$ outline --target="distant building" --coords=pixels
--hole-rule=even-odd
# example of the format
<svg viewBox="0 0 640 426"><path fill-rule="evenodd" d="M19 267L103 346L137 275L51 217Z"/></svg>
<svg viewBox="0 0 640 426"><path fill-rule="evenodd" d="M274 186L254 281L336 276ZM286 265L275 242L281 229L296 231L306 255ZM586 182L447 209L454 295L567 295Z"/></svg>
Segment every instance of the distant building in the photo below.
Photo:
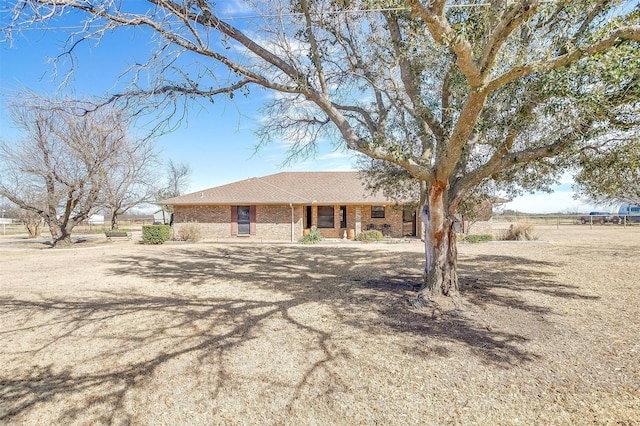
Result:
<svg viewBox="0 0 640 426"><path fill-rule="evenodd" d="M93 214L87 219L87 223L91 225L104 225L105 219L105 215Z"/></svg>

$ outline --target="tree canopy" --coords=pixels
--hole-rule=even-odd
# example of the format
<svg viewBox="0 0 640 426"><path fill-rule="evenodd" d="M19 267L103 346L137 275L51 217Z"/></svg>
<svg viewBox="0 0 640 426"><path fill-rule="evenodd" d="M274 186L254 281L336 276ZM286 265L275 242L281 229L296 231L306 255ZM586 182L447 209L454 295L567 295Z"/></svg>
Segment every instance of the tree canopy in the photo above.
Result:
<svg viewBox="0 0 640 426"><path fill-rule="evenodd" d="M635 135L618 140L608 141L599 147L595 146L581 153L578 173L576 174L574 187L577 195L591 200L600 204L607 204L626 203L640 206L640 138Z"/></svg>

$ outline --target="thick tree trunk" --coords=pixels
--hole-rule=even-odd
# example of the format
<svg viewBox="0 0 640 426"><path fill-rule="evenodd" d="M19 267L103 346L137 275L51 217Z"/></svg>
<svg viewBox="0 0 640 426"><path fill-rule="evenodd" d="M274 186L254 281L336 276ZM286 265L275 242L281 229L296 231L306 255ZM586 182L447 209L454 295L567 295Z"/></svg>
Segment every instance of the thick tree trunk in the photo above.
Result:
<svg viewBox="0 0 640 426"><path fill-rule="evenodd" d="M424 238L426 263L424 277L424 285L421 295L442 295L449 296L456 295L459 291L457 272L457 252L455 234L453 227L454 219L446 207L445 199L446 195L446 183L437 183L429 187L425 203L421 209L421 218L424 224L425 233Z"/></svg>
<svg viewBox="0 0 640 426"><path fill-rule="evenodd" d="M66 229L66 228L57 223L50 223L49 226L52 238L52 247L64 246L68 246L72 244L71 235Z"/></svg>
<svg viewBox="0 0 640 426"><path fill-rule="evenodd" d="M118 228L117 214L116 211L112 210L111 221L111 230L117 230Z"/></svg>

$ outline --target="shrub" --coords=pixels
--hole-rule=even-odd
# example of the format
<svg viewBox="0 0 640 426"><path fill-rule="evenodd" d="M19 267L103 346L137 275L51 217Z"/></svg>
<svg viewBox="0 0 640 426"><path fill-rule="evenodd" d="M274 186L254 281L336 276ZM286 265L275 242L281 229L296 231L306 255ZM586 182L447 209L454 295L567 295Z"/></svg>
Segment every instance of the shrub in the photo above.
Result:
<svg viewBox="0 0 640 426"><path fill-rule="evenodd" d="M202 234L199 225L196 223L187 223L185 224L181 224L176 233L175 234L174 239L178 241L200 241L202 238Z"/></svg>
<svg viewBox="0 0 640 426"><path fill-rule="evenodd" d="M309 233L300 238L299 242L303 244L314 244L318 243L323 240L323 238L321 233L318 229L312 228Z"/></svg>
<svg viewBox="0 0 640 426"><path fill-rule="evenodd" d="M380 241L384 240L384 236L381 231L375 230L368 230L360 233L356 238L356 240L363 242L371 242Z"/></svg>
<svg viewBox="0 0 640 426"><path fill-rule="evenodd" d="M171 229L169 225L146 225L142 227L143 239L144 244L162 244L169 239L170 235Z"/></svg>
<svg viewBox="0 0 640 426"><path fill-rule="evenodd" d="M538 238L535 232L534 225L531 223L524 222L520 223L512 224L500 237L501 240L514 241L522 241L537 240Z"/></svg>
<svg viewBox="0 0 640 426"><path fill-rule="evenodd" d="M458 241L472 243L477 243L491 241L494 239L493 235L489 234L470 234L466 235L462 234L458 234L456 237Z"/></svg>

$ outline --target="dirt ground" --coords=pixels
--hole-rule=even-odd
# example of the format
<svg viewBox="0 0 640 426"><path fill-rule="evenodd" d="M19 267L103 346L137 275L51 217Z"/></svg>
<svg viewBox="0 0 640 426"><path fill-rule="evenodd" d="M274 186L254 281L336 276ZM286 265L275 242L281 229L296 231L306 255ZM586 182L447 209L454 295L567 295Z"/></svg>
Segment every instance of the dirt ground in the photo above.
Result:
<svg viewBox="0 0 640 426"><path fill-rule="evenodd" d="M459 244L459 275L465 291L457 305L439 299L419 312L408 304L423 267L423 248L420 242L387 244L328 242L319 245L275 244L172 243L148 247L134 242L84 242L71 249L49 249L0 238L0 423L39 425L63 424L342 425L475 425L568 425L581 424L640 425L640 229L617 226L538 228L542 242Z"/></svg>

